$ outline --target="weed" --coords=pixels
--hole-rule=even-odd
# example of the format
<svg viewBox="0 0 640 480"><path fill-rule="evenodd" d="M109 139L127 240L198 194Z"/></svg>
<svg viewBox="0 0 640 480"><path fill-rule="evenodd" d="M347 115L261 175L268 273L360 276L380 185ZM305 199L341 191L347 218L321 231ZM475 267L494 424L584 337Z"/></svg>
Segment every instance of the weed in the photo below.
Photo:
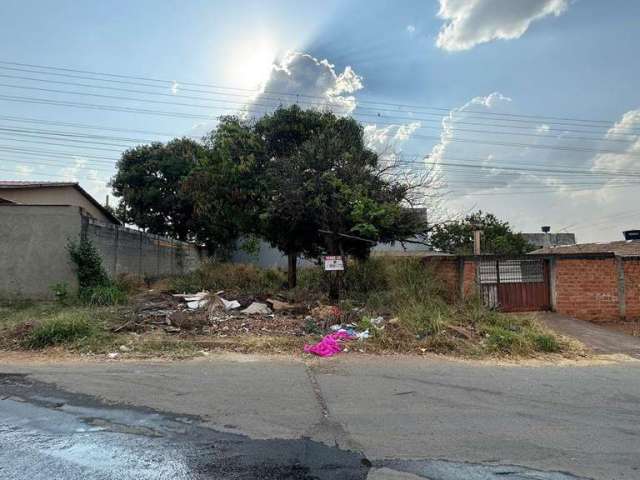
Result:
<svg viewBox="0 0 640 480"><path fill-rule="evenodd" d="M119 287L113 284L109 284L107 285L101 285L86 289L81 291L81 297L85 303L94 306L104 306L125 304L128 299L127 294Z"/></svg>
<svg viewBox="0 0 640 480"><path fill-rule="evenodd" d="M69 343L91 336L95 331L95 327L90 323L89 315L75 312L76 313L61 313L34 326L25 341L26 346L30 348L42 348L54 345Z"/></svg>
<svg viewBox="0 0 640 480"><path fill-rule="evenodd" d="M320 327L312 317L309 316L305 318L304 328L303 326L304 331L306 334L319 335L323 333L322 329Z"/></svg>
<svg viewBox="0 0 640 480"><path fill-rule="evenodd" d="M539 334L534 336L534 340L537 350L544 352L550 353L557 352L561 350L561 346L557 339L553 336L549 334Z"/></svg>
<svg viewBox="0 0 640 480"><path fill-rule="evenodd" d="M69 300L69 287L68 283L64 282L61 282L54 284L49 287L53 293L55 297L57 302L63 305L68 304Z"/></svg>

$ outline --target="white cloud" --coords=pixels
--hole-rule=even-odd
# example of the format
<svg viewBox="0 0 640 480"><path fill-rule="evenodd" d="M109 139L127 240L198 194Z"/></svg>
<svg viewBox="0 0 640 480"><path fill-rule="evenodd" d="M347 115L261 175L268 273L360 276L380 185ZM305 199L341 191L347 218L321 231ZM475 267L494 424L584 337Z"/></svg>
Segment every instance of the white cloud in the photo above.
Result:
<svg viewBox="0 0 640 480"><path fill-rule="evenodd" d="M404 143L406 143L414 132L421 127L421 122L417 121L406 124L391 125L379 127L375 124L366 124L364 127L364 137L366 146L378 153L383 161L392 162L397 159L402 149Z"/></svg>
<svg viewBox="0 0 640 480"><path fill-rule="evenodd" d="M287 106L298 103L304 108L313 108L330 110L339 115L346 115L352 113L356 107L356 98L352 95L363 88L363 79L348 65L343 72L336 72L335 67L327 59L320 60L308 54L297 52L288 52L280 63L274 65L267 81L262 85L262 90L247 106L244 110L244 116L258 118L268 111L272 111L280 105Z"/></svg>
<svg viewBox="0 0 640 480"><path fill-rule="evenodd" d="M594 157L593 164L593 169L607 169L611 170L624 169L630 169L634 168L640 170L640 139L640 135L633 133L640 131L640 109L627 111L619 121L606 132L605 139L614 140L629 140L620 154L614 153L607 153L599 154ZM610 147L611 143L606 145ZM616 150L621 150L617 147Z"/></svg>
<svg viewBox="0 0 640 480"><path fill-rule="evenodd" d="M612 176L595 175L591 172L606 170L640 171L640 109L628 111L606 131L578 134L564 131L554 122L544 123L530 122L530 126L500 121L500 113L517 114L514 100L496 92L490 95L474 98L462 106L453 110L443 119L440 141L432 148L430 162L437 162L436 174L445 186L447 208L452 211L463 212L478 208L495 213L524 231L539 231L539 225L551 225L555 231L565 227L577 234L580 242L620 239L620 231L637 226L637 218L629 215L621 219L609 219L614 213L629 210L630 200L640 196L640 185L624 174ZM590 227L594 217L605 223L597 228ZM597 150L610 150L621 153L598 153ZM505 170L501 167L523 168L528 170ZM466 164L470 167L451 166L451 164ZM563 169L567 174L551 173Z"/></svg>
<svg viewBox="0 0 640 480"><path fill-rule="evenodd" d="M411 34L412 34L416 32L416 27L413 25L407 25L406 27L406 31Z"/></svg>
<svg viewBox="0 0 640 480"><path fill-rule="evenodd" d="M438 35L436 45L440 48L450 51L468 50L479 44L501 39L515 39L521 37L528 29L532 22L550 15L558 16L565 12L569 5L569 0L440 0L440 8L438 14L445 22Z"/></svg>

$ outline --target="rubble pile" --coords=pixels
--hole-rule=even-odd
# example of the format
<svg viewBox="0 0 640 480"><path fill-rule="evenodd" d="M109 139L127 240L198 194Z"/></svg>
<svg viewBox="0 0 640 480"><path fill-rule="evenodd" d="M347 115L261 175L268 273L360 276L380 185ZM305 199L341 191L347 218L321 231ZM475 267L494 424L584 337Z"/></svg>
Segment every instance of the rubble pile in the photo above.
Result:
<svg viewBox="0 0 640 480"><path fill-rule="evenodd" d="M213 293L204 291L191 294L177 294L149 291L134 297L132 311L127 322L114 328L114 332L126 331L140 333L150 332L183 336L203 335L221 337L233 337L246 335L261 336L291 336L320 335L325 336L318 345L305 345L305 352L327 357L348 349L343 346L345 340L365 340L385 327L383 317L363 318L363 311L356 308L346 312L335 306L318 304L310 305L293 304L277 298L225 298L224 291Z"/></svg>

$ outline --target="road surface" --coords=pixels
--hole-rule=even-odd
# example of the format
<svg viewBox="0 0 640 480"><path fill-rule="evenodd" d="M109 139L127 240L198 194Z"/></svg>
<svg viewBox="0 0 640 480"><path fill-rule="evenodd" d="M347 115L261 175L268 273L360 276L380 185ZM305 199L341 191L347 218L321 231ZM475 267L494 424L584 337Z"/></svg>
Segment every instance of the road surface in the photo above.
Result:
<svg viewBox="0 0 640 480"><path fill-rule="evenodd" d="M216 356L191 361L146 363L124 362L85 362L30 364L0 361L0 479L223 479L358 479L511 480L640 479L640 362L631 360L614 363L543 366L505 366L425 358L356 356L345 354L335 358L310 361L284 357Z"/></svg>

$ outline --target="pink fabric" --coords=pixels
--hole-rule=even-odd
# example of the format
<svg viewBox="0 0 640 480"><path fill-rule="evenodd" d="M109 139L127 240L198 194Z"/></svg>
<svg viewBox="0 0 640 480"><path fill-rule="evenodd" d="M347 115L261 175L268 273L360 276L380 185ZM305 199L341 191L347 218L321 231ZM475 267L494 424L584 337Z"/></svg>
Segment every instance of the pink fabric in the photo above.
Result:
<svg viewBox="0 0 640 480"><path fill-rule="evenodd" d="M308 353L312 353L319 356L326 357L334 355L342 350L341 341L344 340L349 340L354 338L344 331L339 331L334 333L327 335L318 343L314 345L304 345L304 352Z"/></svg>

